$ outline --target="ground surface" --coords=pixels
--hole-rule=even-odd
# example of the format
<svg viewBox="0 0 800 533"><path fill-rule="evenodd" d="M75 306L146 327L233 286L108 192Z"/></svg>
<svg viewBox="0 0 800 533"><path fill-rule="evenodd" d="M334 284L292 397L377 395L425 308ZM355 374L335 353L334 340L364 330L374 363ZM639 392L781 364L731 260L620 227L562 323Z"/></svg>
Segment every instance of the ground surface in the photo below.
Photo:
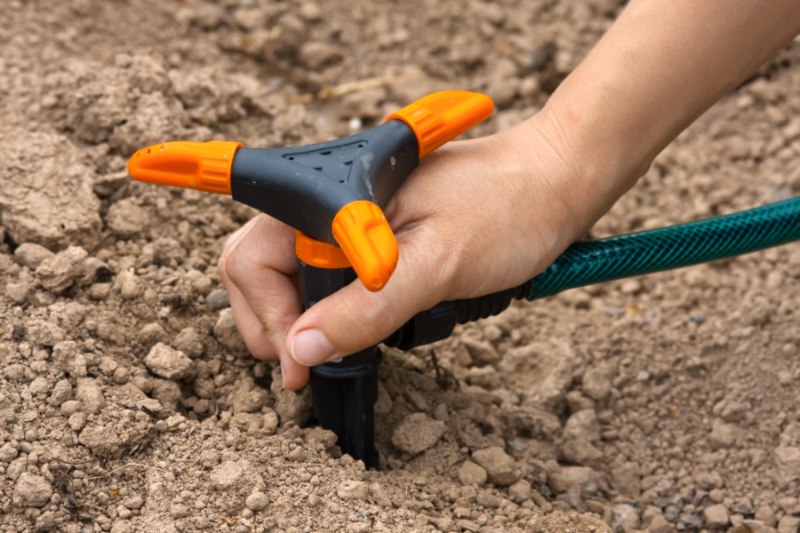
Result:
<svg viewBox="0 0 800 533"><path fill-rule="evenodd" d="M487 133L530 116L609 25L620 6L607 0L555 5L547 0L447 3L425 0L397 3L327 2L101 1L8 1L0 26L0 140L0 439L0 531L533 531L549 532L676 531L796 532L800 521L800 316L800 247L794 245L724 262L569 292L547 301L517 305L499 317L466 327L434 349L447 379L437 381L428 348L409 354L390 352L382 369L378 437L385 468L375 473L336 451L329 432L307 427L308 397L281 391L275 369L248 357L235 331L214 264L225 238L254 213L223 198L130 183L124 163L135 148L165 139L233 138L260 146L325 140L373 124L388 112L432 90L445 87L489 91L500 110L478 133ZM593 230L596 237L737 210L800 193L800 46L796 43L757 77L723 100L661 155L647 177Z"/></svg>

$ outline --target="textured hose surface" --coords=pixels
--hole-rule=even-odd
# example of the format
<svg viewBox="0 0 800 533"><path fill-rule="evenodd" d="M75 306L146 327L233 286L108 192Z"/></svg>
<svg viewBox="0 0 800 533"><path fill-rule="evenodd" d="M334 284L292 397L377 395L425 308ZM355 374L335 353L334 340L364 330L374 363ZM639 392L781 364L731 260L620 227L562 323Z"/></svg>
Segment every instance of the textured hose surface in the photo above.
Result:
<svg viewBox="0 0 800 533"><path fill-rule="evenodd" d="M557 260L534 279L526 298L532 300L552 295L568 289L621 278L677 268L747 253L800 239L800 196L787 200L746 211L700 221L593 241L574 243Z"/></svg>

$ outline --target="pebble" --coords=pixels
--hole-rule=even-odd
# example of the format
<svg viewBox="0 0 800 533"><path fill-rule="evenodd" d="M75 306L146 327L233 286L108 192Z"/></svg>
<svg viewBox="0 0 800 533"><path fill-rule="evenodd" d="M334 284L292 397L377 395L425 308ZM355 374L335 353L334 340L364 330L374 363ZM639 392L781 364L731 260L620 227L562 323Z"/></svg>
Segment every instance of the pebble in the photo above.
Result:
<svg viewBox="0 0 800 533"><path fill-rule="evenodd" d="M780 446L774 449L775 462L779 476L787 483L800 478L800 448L791 446Z"/></svg>
<svg viewBox="0 0 800 533"><path fill-rule="evenodd" d="M713 529L720 529L725 527L731 522L727 508L721 504L716 504L708 507L703 511L703 516L706 526Z"/></svg>
<svg viewBox="0 0 800 533"><path fill-rule="evenodd" d="M71 246L70 247L50 258L43 261L36 269L35 274L44 288L58 294L69 288L73 283L76 277L81 274L81 267L88 254L82 247Z"/></svg>
<svg viewBox="0 0 800 533"><path fill-rule="evenodd" d="M591 442L599 440L600 436L600 430L597 415L594 409L585 409L572 414L568 419L563 430L563 439L587 442Z"/></svg>
<svg viewBox="0 0 800 533"><path fill-rule="evenodd" d="M489 482L499 485L509 485L514 483L520 479L521 475L514 459L501 448L496 446L478 450L472 454L473 459L482 467L486 470Z"/></svg>
<svg viewBox="0 0 800 533"><path fill-rule="evenodd" d="M406 417L395 429L392 435L392 443L397 449L410 454L415 455L424 451L434 446L444 434L446 429L445 423L440 421L428 418L424 413L415 413Z"/></svg>
<svg viewBox="0 0 800 533"><path fill-rule="evenodd" d="M203 355L204 351L203 337L194 328L190 326L181 330L175 338L172 344L174 348L184 353L192 358L197 358Z"/></svg>
<svg viewBox="0 0 800 533"><path fill-rule="evenodd" d="M769 526L776 526L776 518L775 513L771 507L767 506L762 506L757 508L754 515L755 520L759 521Z"/></svg>
<svg viewBox="0 0 800 533"><path fill-rule="evenodd" d="M291 421L302 427L312 417L312 404L310 388L306 387L300 391L296 392L284 389L282 385L282 375L280 371L280 367L278 365L273 369L270 389L274 397L274 403L273 408L280 420L284 423Z"/></svg>
<svg viewBox="0 0 800 533"><path fill-rule="evenodd" d="M96 414L100 412L105 405L105 401L101 387L95 379L91 378L81 378L78 382L77 390L75 395L76 399L80 404L82 411L91 414Z"/></svg>
<svg viewBox="0 0 800 533"><path fill-rule="evenodd" d="M639 529L640 523L640 517L636 508L629 504L623 504L614 505L612 510L613 522L613 527L615 531L622 531L627 532Z"/></svg>
<svg viewBox="0 0 800 533"><path fill-rule="evenodd" d="M647 532L650 533L674 533L675 531L674 527L661 515L658 515L653 518L648 527Z"/></svg>
<svg viewBox="0 0 800 533"><path fill-rule="evenodd" d="M122 199L116 202L109 207L106 217L106 222L108 227L115 235L124 239L132 237L140 233L143 229L148 227L149 216L146 210L138 205L139 198L134 196Z"/></svg>
<svg viewBox="0 0 800 533"><path fill-rule="evenodd" d="M233 317L232 312L230 308L226 308L221 311L213 330L215 337L220 344L233 355L242 358L246 357L249 353L236 327Z"/></svg>
<svg viewBox="0 0 800 533"><path fill-rule="evenodd" d="M578 490L589 483L595 482L600 477L599 473L588 467L578 466L564 466L554 465L555 467L549 467L547 472L548 476L548 483L553 490L557 493L562 493L577 489Z"/></svg>
<svg viewBox="0 0 800 533"><path fill-rule="evenodd" d="M17 480L13 493L13 503L18 506L29 507L42 507L49 501L53 493L52 486L44 477L27 472L23 472Z"/></svg>
<svg viewBox="0 0 800 533"><path fill-rule="evenodd" d="M712 429L709 438L709 443L714 450L731 447L735 444L740 432L737 426L726 423L719 419L715 419L712 423Z"/></svg>
<svg viewBox="0 0 800 533"><path fill-rule="evenodd" d="M800 517L788 515L785 515L779 522L777 528L778 533L797 533L800 528Z"/></svg>
<svg viewBox="0 0 800 533"><path fill-rule="evenodd" d="M251 494L246 498L245 502L245 506L252 511L260 511L266 508L269 502L267 495L262 492L258 491Z"/></svg>
<svg viewBox="0 0 800 533"><path fill-rule="evenodd" d="M486 482L488 476L486 470L482 467L470 461L466 461L458 468L458 477L460 482L465 485L477 485L479 486Z"/></svg>
<svg viewBox="0 0 800 533"><path fill-rule="evenodd" d="M66 401L72 399L73 387L69 381L65 379L61 379L53 386L48 402L54 406L61 406Z"/></svg>
<svg viewBox="0 0 800 533"><path fill-rule="evenodd" d="M258 482L257 472L249 461L245 460L234 461L228 460L214 468L210 474L210 479L212 486L218 490L252 490Z"/></svg>
<svg viewBox="0 0 800 533"><path fill-rule="evenodd" d="M13 446L10 442L6 442L0 449L0 462L4 463L8 463L15 459L19 453L17 447Z"/></svg>
<svg viewBox="0 0 800 533"><path fill-rule="evenodd" d="M45 247L38 244L29 242L21 244L14 252L14 257L18 263L31 269L34 270L44 261L52 258L55 254Z"/></svg>
<svg viewBox="0 0 800 533"><path fill-rule="evenodd" d="M509 486L508 493L512 500L518 504L523 502L531 497L532 491L531 484L527 481L522 479Z"/></svg>
<svg viewBox="0 0 800 533"><path fill-rule="evenodd" d="M205 304L210 311L217 311L230 306L228 295L226 291L221 289L212 289L205 298Z"/></svg>
<svg viewBox="0 0 800 533"><path fill-rule="evenodd" d="M193 377L196 371L195 362L184 353L160 342L153 346L143 361L149 370L158 376L172 380L181 380Z"/></svg>
<svg viewBox="0 0 800 533"><path fill-rule="evenodd" d="M478 365L489 365L500 361L500 356L491 343L484 341L480 341L469 338L465 338L461 341L472 358L474 363Z"/></svg>
<svg viewBox="0 0 800 533"><path fill-rule="evenodd" d="M337 496L342 499L347 500L366 500L368 496L368 484L362 481L348 480L341 483L337 489Z"/></svg>
<svg viewBox="0 0 800 533"><path fill-rule="evenodd" d="M81 431L78 441L85 446L96 455L101 456L108 456L116 454L122 448L122 441L113 429L107 425L91 425Z"/></svg>
<svg viewBox="0 0 800 533"><path fill-rule="evenodd" d="M610 395L612 388L611 382L606 375L603 369L597 368L591 368L583 375L582 382L582 392L588 397L596 401L603 401Z"/></svg>

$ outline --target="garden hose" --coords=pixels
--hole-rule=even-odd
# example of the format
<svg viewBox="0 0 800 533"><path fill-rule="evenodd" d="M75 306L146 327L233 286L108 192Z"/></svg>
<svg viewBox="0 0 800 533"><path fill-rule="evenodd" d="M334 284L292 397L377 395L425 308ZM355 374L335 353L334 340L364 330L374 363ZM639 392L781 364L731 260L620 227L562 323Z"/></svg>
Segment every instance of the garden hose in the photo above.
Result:
<svg viewBox="0 0 800 533"><path fill-rule="evenodd" d="M698 221L591 241L574 243L546 269L528 282L514 288L475 298L444 302L431 309L418 314L384 342L389 345L407 349L450 337L455 326L497 314L506 309L514 299L534 300L554 295L568 289L634 276L683 267L749 253L800 239L800 196L745 211Z"/></svg>

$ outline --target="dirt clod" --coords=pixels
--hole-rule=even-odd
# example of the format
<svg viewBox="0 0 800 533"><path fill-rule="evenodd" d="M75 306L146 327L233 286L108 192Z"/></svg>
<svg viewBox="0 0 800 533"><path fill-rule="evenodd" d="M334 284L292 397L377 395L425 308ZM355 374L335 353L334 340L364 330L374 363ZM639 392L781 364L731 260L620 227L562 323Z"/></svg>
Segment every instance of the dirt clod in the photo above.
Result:
<svg viewBox="0 0 800 533"><path fill-rule="evenodd" d="M398 449L404 452L414 455L422 452L434 446L444 434L447 426L441 421L430 419L423 413L414 413L405 418L396 428L392 436L392 444Z"/></svg>
<svg viewBox="0 0 800 533"><path fill-rule="evenodd" d="M509 455L500 447L494 446L474 452L472 456L476 463L486 470L489 482L499 485L509 485L519 480L520 476L519 468L513 458Z"/></svg>
<svg viewBox="0 0 800 533"><path fill-rule="evenodd" d="M53 493L52 486L44 477L27 472L23 472L19 477L14 487L13 496L13 500L15 505L27 507L41 507L49 501Z"/></svg>

